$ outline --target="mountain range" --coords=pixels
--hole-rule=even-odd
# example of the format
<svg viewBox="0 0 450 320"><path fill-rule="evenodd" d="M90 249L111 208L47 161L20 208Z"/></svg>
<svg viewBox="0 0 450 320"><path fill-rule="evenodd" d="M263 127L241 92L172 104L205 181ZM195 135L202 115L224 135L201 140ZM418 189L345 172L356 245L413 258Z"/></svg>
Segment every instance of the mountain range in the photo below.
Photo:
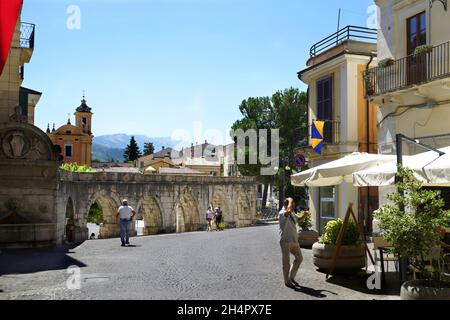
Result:
<svg viewBox="0 0 450 320"><path fill-rule="evenodd" d="M92 153L92 157L93 161L108 162L112 160L115 162L124 162L123 154L126 147L130 142L132 135L122 134L113 134L111 135L106 135L95 137L93 142ZM169 147L173 148L180 142L172 140L170 137L148 137L144 135L134 135L136 141L142 153L144 149L144 143L151 142L154 144L155 152L160 151L163 147L167 148Z"/></svg>

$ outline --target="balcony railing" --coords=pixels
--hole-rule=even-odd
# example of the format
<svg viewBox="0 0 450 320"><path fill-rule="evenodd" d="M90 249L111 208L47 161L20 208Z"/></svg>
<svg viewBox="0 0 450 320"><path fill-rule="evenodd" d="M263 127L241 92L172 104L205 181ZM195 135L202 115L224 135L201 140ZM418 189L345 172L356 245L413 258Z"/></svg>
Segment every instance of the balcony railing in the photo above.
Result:
<svg viewBox="0 0 450 320"><path fill-rule="evenodd" d="M21 23L21 29L20 27L21 32L20 43L22 48L29 49L34 49L35 35L35 24L25 23Z"/></svg>
<svg viewBox="0 0 450 320"><path fill-rule="evenodd" d="M314 57L326 51L331 48L339 45L345 41L350 40L362 40L367 42L371 42L375 43L377 39L377 30L363 27L353 26L347 26L335 33L320 41L312 46L310 50L310 56Z"/></svg>
<svg viewBox="0 0 450 320"><path fill-rule="evenodd" d="M364 75L365 88L367 96L373 96L400 90L408 88L417 85L429 82L450 76L450 41L434 47L428 51L417 54L413 54L404 58L389 63L385 66L380 66L367 70Z"/></svg>
<svg viewBox="0 0 450 320"><path fill-rule="evenodd" d="M324 144L327 145L336 145L340 143L340 121L325 120L321 120L325 122L324 131ZM307 142L305 141L301 141L300 143L300 147L307 147L311 146L311 136L309 132ZM312 125L310 125L310 130L308 131L311 132L311 129Z"/></svg>

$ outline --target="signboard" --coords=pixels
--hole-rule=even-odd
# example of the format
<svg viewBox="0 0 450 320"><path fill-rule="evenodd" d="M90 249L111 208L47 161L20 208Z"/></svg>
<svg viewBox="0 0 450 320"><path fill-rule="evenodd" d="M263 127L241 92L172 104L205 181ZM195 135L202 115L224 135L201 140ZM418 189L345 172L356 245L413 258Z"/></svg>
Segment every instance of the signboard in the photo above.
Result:
<svg viewBox="0 0 450 320"><path fill-rule="evenodd" d="M297 168L304 168L306 165L306 160L307 162L305 155L301 154L297 154L294 158L294 162Z"/></svg>

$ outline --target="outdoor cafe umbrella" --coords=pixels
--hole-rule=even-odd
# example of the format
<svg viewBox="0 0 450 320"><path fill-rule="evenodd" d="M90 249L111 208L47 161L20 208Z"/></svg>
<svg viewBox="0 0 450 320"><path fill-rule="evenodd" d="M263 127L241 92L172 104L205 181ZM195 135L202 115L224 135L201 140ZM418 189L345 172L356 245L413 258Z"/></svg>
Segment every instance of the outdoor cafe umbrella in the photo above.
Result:
<svg viewBox="0 0 450 320"><path fill-rule="evenodd" d="M435 151L431 151L412 156L403 156L403 166L412 170L414 178L427 186L450 186L450 146L439 150L445 153L445 154L441 156ZM358 187L377 186L387 186L394 185L397 172L397 161L393 161L378 167L374 167L356 172L353 175L353 184Z"/></svg>
<svg viewBox="0 0 450 320"><path fill-rule="evenodd" d="M344 182L353 183L352 173L381 165L386 163L395 161L396 156L362 153L356 152L342 158L310 169L291 176L291 181L292 185L302 187L306 186L311 187L321 187L338 185Z"/></svg>

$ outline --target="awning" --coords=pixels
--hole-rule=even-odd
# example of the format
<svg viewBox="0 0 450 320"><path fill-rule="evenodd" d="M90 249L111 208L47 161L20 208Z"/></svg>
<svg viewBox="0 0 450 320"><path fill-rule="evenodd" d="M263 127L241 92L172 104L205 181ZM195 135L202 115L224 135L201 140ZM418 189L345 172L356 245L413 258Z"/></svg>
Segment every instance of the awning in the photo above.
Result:
<svg viewBox="0 0 450 320"><path fill-rule="evenodd" d="M414 178L427 186L450 186L450 146L439 150L445 153L443 156L439 156L439 154L433 151L423 153L413 156L403 156L403 166L412 170ZM353 184L360 187L373 186L385 186L394 185L397 172L397 160L383 165L379 167L375 167L356 172L353 175Z"/></svg>
<svg viewBox="0 0 450 320"><path fill-rule="evenodd" d="M321 165L300 173L291 176L291 181L292 185L302 187L306 186L311 187L321 187L338 185L344 182L352 183L353 179L352 174L355 172L378 166L395 161L396 157L389 155L370 154L364 153L354 153L352 154L337 160Z"/></svg>

